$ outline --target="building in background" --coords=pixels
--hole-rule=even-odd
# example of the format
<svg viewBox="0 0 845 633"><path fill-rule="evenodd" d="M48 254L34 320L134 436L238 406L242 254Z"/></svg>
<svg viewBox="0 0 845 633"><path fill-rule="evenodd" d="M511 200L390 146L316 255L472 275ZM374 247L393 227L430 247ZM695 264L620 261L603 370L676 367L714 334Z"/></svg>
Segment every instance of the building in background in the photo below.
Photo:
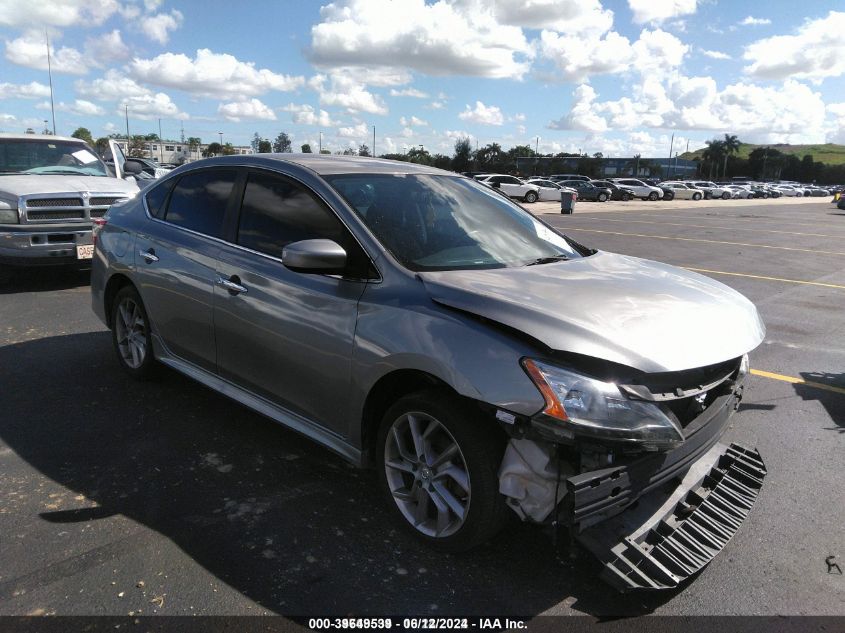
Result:
<svg viewBox="0 0 845 633"><path fill-rule="evenodd" d="M144 141L144 158L148 158L163 164L174 164L179 165L204 158L209 144L204 143L192 148L186 143L179 141L163 140L165 141ZM251 146L232 146L233 155L240 155L253 154L254 152ZM128 142L126 138L114 139L128 157Z"/></svg>

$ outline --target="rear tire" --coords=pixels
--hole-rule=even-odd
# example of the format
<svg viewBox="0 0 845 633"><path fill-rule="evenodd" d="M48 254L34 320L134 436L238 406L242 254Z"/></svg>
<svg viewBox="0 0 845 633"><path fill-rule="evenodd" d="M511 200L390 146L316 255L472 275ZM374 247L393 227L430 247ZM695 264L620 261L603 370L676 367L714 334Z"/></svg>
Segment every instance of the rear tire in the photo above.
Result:
<svg viewBox="0 0 845 633"><path fill-rule="evenodd" d="M380 483L387 502L406 529L431 546L444 551L464 551L480 545L492 537L504 526L511 513L498 489L498 470L506 444L492 421L482 419L479 413L458 396L443 389L431 389L402 397L385 414L381 423L375 452Z"/></svg>
<svg viewBox="0 0 845 633"><path fill-rule="evenodd" d="M0 265L0 286L6 285L12 280L13 276L13 271L11 267Z"/></svg>
<svg viewBox="0 0 845 633"><path fill-rule="evenodd" d="M524 199L525 203L532 203L536 202L538 198L538 194L534 191L530 191L525 194Z"/></svg>
<svg viewBox="0 0 845 633"><path fill-rule="evenodd" d="M149 319L140 296L134 286L128 285L119 290L112 305L111 313L113 346L119 363L123 370L136 380L147 380L154 377L158 368L153 352L150 323Z"/></svg>
<svg viewBox="0 0 845 633"><path fill-rule="evenodd" d="M730 199L730 193L726 192L723 192L721 196L722 199L725 200Z"/></svg>

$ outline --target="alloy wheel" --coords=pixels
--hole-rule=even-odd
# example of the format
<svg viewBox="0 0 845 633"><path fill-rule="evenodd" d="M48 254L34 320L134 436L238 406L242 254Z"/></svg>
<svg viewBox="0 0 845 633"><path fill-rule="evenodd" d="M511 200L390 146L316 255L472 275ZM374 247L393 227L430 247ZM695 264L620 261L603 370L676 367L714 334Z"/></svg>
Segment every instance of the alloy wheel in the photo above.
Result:
<svg viewBox="0 0 845 633"><path fill-rule="evenodd" d="M466 461L457 442L449 431L436 418L421 412L408 412L399 417L392 425L386 436L384 450L384 466L387 483L394 501L406 520L419 532L430 537L443 538L456 533L466 521L470 503L470 479Z"/></svg>
<svg viewBox="0 0 845 633"><path fill-rule="evenodd" d="M139 369L143 363L147 353L147 333L146 326L141 309L133 298L125 297L120 301L115 317L116 338L120 356L125 364L132 369Z"/></svg>

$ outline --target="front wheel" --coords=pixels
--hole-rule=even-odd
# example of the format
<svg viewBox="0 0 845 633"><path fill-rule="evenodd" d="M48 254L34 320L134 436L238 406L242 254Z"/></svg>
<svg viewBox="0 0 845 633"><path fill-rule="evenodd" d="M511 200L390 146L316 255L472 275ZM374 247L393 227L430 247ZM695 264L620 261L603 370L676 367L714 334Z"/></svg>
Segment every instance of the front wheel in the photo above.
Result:
<svg viewBox="0 0 845 633"><path fill-rule="evenodd" d="M533 191L530 191L525 194L524 199L525 203L533 203L537 201L538 197L537 193Z"/></svg>
<svg viewBox="0 0 845 633"><path fill-rule="evenodd" d="M149 379L155 374L156 362L154 358L149 320L140 296L134 286L125 286L116 295L112 309L112 331L113 345L120 365L129 375L139 380Z"/></svg>
<svg viewBox="0 0 845 633"><path fill-rule="evenodd" d="M0 264L0 285L6 285L12 280L13 276L13 272L11 267Z"/></svg>
<svg viewBox="0 0 845 633"><path fill-rule="evenodd" d="M623 201L627 201L631 200L631 196L627 194L622 194L621 199Z"/></svg>
<svg viewBox="0 0 845 633"><path fill-rule="evenodd" d="M726 200L730 198L730 193L728 192L723 192L721 196L722 200Z"/></svg>
<svg viewBox="0 0 845 633"><path fill-rule="evenodd" d="M607 201L608 197L605 193L600 193L599 195L598 193L597 200L599 202L603 202Z"/></svg>
<svg viewBox="0 0 845 633"><path fill-rule="evenodd" d="M658 195L657 192L651 192L648 197L648 200L651 201L655 201L658 199Z"/></svg>
<svg viewBox="0 0 845 633"><path fill-rule="evenodd" d="M693 194L692 199L696 201L700 200L702 197L702 195L701 194L696 192L696 193Z"/></svg>
<svg viewBox="0 0 845 633"><path fill-rule="evenodd" d="M498 489L498 469L504 450L504 441L499 441L498 430L490 420L486 420L457 396L444 390L430 390L406 396L397 401L386 413L381 424L376 452L380 482L391 506L407 529L432 546L445 551L463 551L480 545L498 532L506 521L509 511Z"/></svg>

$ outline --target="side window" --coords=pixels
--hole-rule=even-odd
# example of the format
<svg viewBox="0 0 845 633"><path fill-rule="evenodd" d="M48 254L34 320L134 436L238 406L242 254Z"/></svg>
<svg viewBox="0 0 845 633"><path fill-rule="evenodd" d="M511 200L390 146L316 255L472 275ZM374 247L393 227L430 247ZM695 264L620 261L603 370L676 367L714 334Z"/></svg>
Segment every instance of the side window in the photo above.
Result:
<svg viewBox="0 0 845 633"><path fill-rule="evenodd" d="M187 174L181 178L174 188L169 201L165 218L167 222L214 237L222 237L225 211L238 173L233 170L207 169Z"/></svg>
<svg viewBox="0 0 845 633"><path fill-rule="evenodd" d="M175 180L171 179L152 188L146 195L145 199L149 212L152 217L159 218L163 217L164 204Z"/></svg>
<svg viewBox="0 0 845 633"><path fill-rule="evenodd" d="M239 220L237 243L247 248L276 257L281 258L284 247L292 242L311 239L330 239L341 245L347 251L350 275L360 277L370 276L367 272L370 265L369 259L337 216L303 186L271 174L251 172L246 183Z"/></svg>

